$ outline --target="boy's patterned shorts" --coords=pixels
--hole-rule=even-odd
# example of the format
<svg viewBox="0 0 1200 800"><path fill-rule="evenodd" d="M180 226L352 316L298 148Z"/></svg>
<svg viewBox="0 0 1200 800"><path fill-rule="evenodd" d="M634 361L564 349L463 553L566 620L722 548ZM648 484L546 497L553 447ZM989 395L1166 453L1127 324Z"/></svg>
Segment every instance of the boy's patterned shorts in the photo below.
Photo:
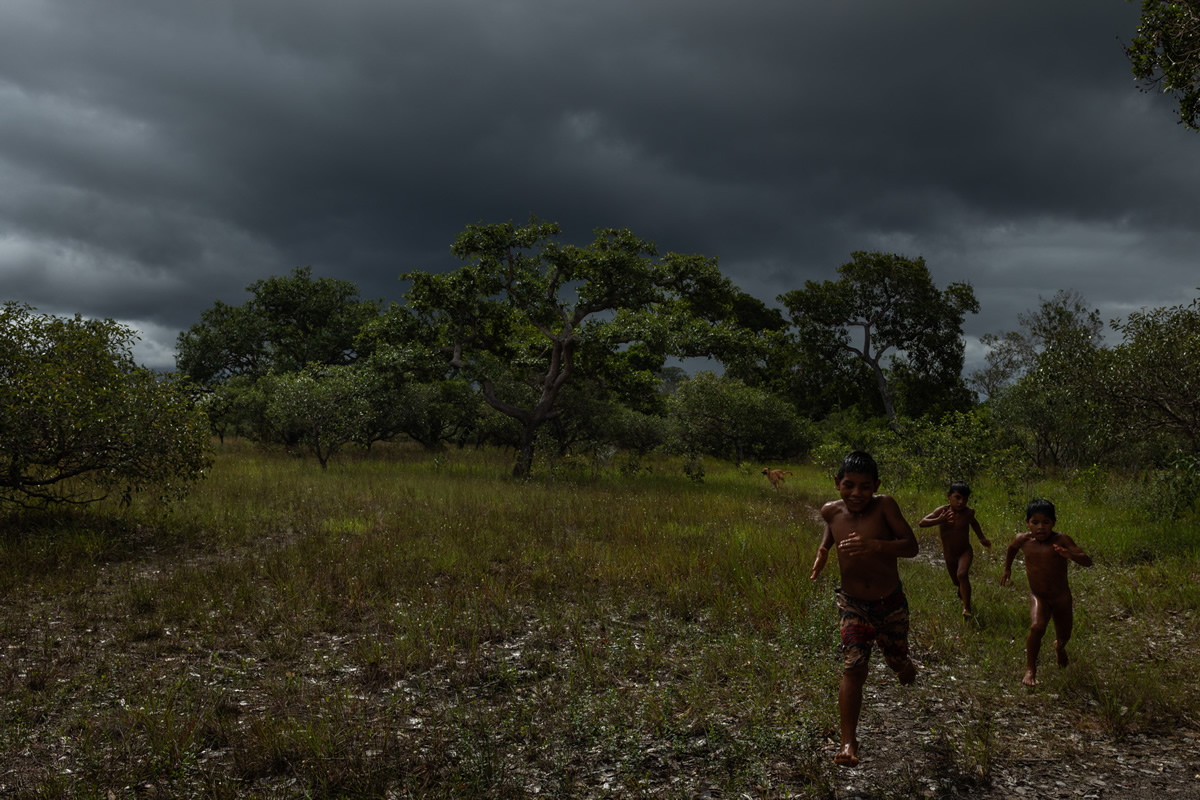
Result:
<svg viewBox="0 0 1200 800"><path fill-rule="evenodd" d="M847 595L838 587L836 594L840 617L841 646L844 658L844 669L848 671L865 666L868 662L873 642L877 641L887 664L894 671L900 671L909 660L908 653L909 610L907 600L901 584L892 594L878 600L860 600Z"/></svg>

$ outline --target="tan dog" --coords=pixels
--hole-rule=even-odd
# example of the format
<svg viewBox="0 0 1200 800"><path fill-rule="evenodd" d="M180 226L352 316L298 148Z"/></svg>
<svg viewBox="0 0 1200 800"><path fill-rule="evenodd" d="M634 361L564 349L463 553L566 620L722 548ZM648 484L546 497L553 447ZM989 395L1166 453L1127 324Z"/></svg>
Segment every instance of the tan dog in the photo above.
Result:
<svg viewBox="0 0 1200 800"><path fill-rule="evenodd" d="M778 489L780 485L784 482L784 475L791 476L792 472L779 469L772 469L764 467L762 474L766 475L774 489Z"/></svg>

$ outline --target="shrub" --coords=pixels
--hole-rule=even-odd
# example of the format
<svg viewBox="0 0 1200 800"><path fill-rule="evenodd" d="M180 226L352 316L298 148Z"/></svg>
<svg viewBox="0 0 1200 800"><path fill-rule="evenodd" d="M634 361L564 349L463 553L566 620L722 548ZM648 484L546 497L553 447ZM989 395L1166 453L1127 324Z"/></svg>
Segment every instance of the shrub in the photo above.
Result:
<svg viewBox="0 0 1200 800"><path fill-rule="evenodd" d="M207 420L193 404L181 379L156 374L134 363L130 350L137 334L112 320L90 320L39 314L28 305L9 302L0 309L0 431L0 501L28 507L64 502L83 503L98 501L118 490L127 499L132 493L154 486L166 496L178 495L202 475L209 462Z"/></svg>

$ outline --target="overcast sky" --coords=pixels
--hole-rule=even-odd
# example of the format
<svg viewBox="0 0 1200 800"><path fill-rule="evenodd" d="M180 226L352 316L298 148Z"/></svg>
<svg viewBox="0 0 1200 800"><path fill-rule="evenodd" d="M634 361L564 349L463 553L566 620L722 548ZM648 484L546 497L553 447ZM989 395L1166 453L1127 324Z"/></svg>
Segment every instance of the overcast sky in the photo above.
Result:
<svg viewBox="0 0 1200 800"><path fill-rule="evenodd" d="M1117 0L950 0L802 2L791 0L327 0L5 0L0 5L0 300L22 300L45 312L115 318L141 331L138 359L150 366L173 368L175 337L218 299L240 305L251 282L310 264L316 274L353 280L364 297L402 300L401 272L454 268L448 245L465 224L539 218L562 223L566 240L587 242L597 227L627 227L667 251L713 255L738 286L769 303L809 279L831 279L856 249L924 256L939 286L965 279L974 285L983 311L967 320L969 364L979 359L978 335L1016 328L1016 316L1061 289L1077 289L1107 320L1141 307L1189 302L1200 283L1200 135L1178 126L1170 99L1139 92L1121 48L1136 30L1140 4Z"/></svg>

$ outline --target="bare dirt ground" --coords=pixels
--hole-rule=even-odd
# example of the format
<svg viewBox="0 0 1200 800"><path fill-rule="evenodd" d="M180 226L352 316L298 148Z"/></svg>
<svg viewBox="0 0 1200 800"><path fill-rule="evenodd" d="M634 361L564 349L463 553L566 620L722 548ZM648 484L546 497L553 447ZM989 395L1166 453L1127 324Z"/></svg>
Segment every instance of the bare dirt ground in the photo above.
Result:
<svg viewBox="0 0 1200 800"><path fill-rule="evenodd" d="M863 717L859 730L861 763L856 769L838 769L833 796L840 799L898 797L960 798L1086 798L1092 800L1124 798L1200 798L1200 729L1178 729L1151 735L1136 733L1120 737L1086 727L1065 713L1049 717L1042 702L1036 710L1023 700L1044 689L1027 690L1014 678L1008 710L988 715L972 705L947 669L923 668L916 691L901 687L885 669L874 667L865 692ZM837 733L830 731L829 757L835 752Z"/></svg>

